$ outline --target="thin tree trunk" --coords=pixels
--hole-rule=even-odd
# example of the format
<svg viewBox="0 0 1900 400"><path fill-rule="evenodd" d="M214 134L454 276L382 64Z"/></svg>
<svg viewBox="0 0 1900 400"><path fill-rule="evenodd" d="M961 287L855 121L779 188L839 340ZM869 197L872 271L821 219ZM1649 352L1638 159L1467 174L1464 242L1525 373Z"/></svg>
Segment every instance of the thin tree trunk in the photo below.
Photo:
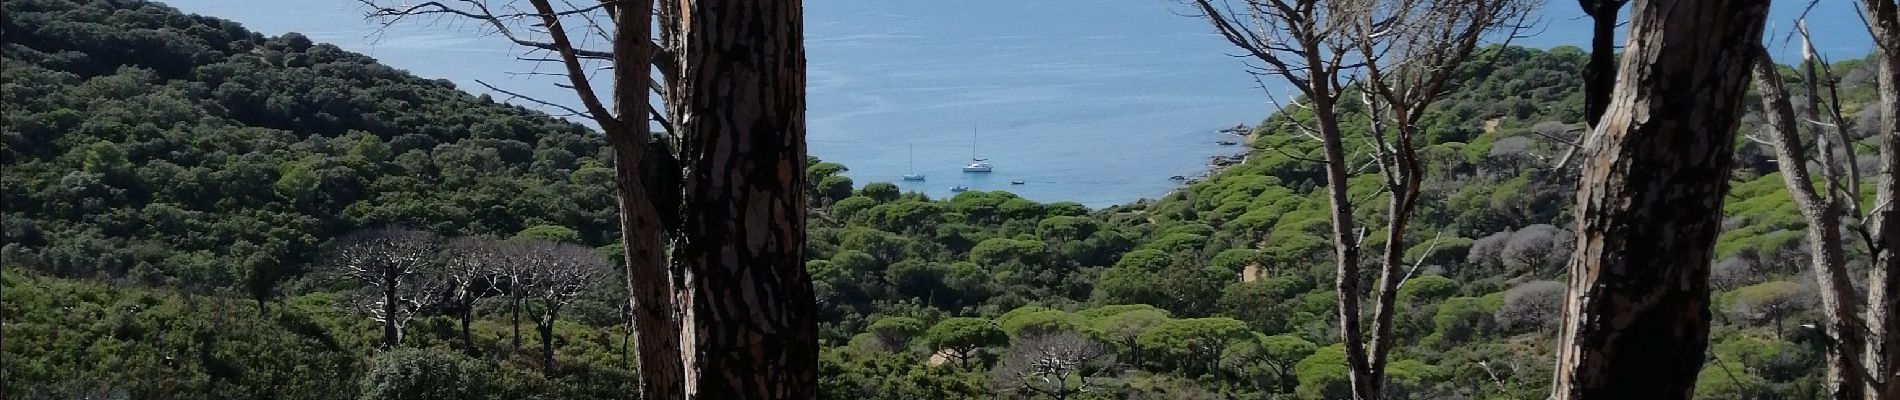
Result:
<svg viewBox="0 0 1900 400"><path fill-rule="evenodd" d="M1808 222L1807 236L1811 254L1811 268L1819 284L1826 331L1842 340L1833 340L1826 354L1826 382L1829 398L1850 399L1861 398L1863 384L1855 363L1859 353L1858 327L1852 321L1856 318L1858 305L1851 279L1847 273L1840 226L1842 215L1840 204L1816 192L1808 167L1807 153L1800 138L1797 119L1776 67L1765 49L1761 49L1752 71L1756 87L1762 98L1763 115L1776 152L1783 179L1793 202ZM1821 148L1822 168L1831 168L1829 149Z"/></svg>
<svg viewBox="0 0 1900 400"><path fill-rule="evenodd" d="M684 365L681 356L682 339L677 298L683 294L677 289L678 278L665 258L665 236L659 204L674 204L677 187L665 185L666 179L650 179L646 169L653 168L662 174L677 174L669 165L655 165L664 149L651 145L649 98L652 60L656 51L650 40L654 6L653 0L629 0L616 3L611 10L615 19L613 108L619 119L609 126L602 125L615 156L617 201L620 212L624 262L627 266L626 283L632 315L630 330L639 338L635 352L640 379L640 399L669 400L686 398Z"/></svg>
<svg viewBox="0 0 1900 400"><path fill-rule="evenodd" d="M1422 169L1418 163L1412 146L1414 114L1404 110L1392 110L1397 123L1395 127L1398 144L1380 154L1382 168L1386 170L1388 201L1386 235L1382 257L1382 266L1375 296L1374 324L1367 354L1367 374L1374 391L1361 398L1374 399L1384 398L1385 367L1392 340L1392 329L1398 288L1405 278L1401 270L1404 264L1403 256L1406 249L1404 237L1420 192ZM1368 101L1370 120L1369 130L1377 142L1386 142L1385 126L1378 101Z"/></svg>
<svg viewBox="0 0 1900 400"><path fill-rule="evenodd" d="M682 217L672 259L685 266L687 298L679 306L683 311L685 380L689 398L722 399L815 399L817 371L816 308L809 275L804 267L806 201L803 168L807 155L805 144L805 63L801 1L698 0L685 4L679 19L683 29L678 93L682 99L674 133L680 135L684 190L682 204L693 205Z"/></svg>
<svg viewBox="0 0 1900 400"><path fill-rule="evenodd" d="M520 324L521 300L517 292L519 288L512 285L518 285L520 281L516 280L511 282L510 293L511 291L511 312L512 328L511 351L515 352L519 352L520 342Z"/></svg>
<svg viewBox="0 0 1900 400"><path fill-rule="evenodd" d="M1865 363L1874 378L1870 384L1881 384L1868 390L1868 399L1900 399L1900 315L1894 312L1900 305L1900 275L1894 272L1900 268L1900 3L1893 0L1862 0L1862 8L1876 44L1876 77L1879 94L1876 106L1881 114L1876 132L1880 149L1880 173L1874 207L1877 211L1870 217L1879 251L1870 269L1868 285L1867 328Z"/></svg>
<svg viewBox="0 0 1900 400"><path fill-rule="evenodd" d="M383 280L382 296L383 320L383 341L382 345L384 349L393 349L399 344L401 332L397 319L400 296L398 285L400 280L393 277L385 276Z"/></svg>
<svg viewBox="0 0 1900 400"><path fill-rule="evenodd" d="M472 304L465 304L460 312L461 332L461 336L462 342L465 347L465 351L473 352L475 348L470 331L470 327L472 316Z"/></svg>
<svg viewBox="0 0 1900 400"><path fill-rule="evenodd" d="M540 340L542 351L541 362L544 376L548 377L552 377L554 373L553 363L552 330L553 321L551 315L537 322L537 330L540 336Z"/></svg>
<svg viewBox="0 0 1900 400"><path fill-rule="evenodd" d="M1349 173L1335 109L1335 100L1329 93L1316 87L1316 93L1311 101L1325 155L1328 191L1333 231L1334 259L1336 274L1335 284L1342 341L1345 347L1350 381L1356 399L1377 399L1377 380L1369 370L1365 355L1360 321L1359 250L1348 185Z"/></svg>
<svg viewBox="0 0 1900 400"><path fill-rule="evenodd" d="M1870 218L1876 222L1875 230L1881 251L1870 269L1867 314L1868 328L1866 364L1877 379L1884 380L1884 388L1874 388L1867 394L1872 398L1900 399L1900 355L1900 316L1893 311L1900 306L1900 275L1893 272L1900 267L1900 160L1900 21L1896 18L1895 3L1887 0L1883 9L1874 11L1884 13L1878 25L1886 47L1878 55L1880 61L1876 67L1879 95L1877 107L1881 110L1880 126L1876 131L1879 137L1880 175L1878 179L1875 206L1879 210Z"/></svg>
<svg viewBox="0 0 1900 400"><path fill-rule="evenodd" d="M638 168L617 167L616 179L621 215L622 240L626 243L624 255L628 267L626 276L633 316L632 329L638 337L635 356L639 364L642 399L685 399L679 313L675 299L681 294L675 287L675 276L665 259L660 219L657 210L647 198L659 193L649 193ZM632 135L623 134L609 138L615 152L617 166L638 165L639 154L647 152L627 143Z"/></svg>
<svg viewBox="0 0 1900 400"><path fill-rule="evenodd" d="M1749 69L1757 56L1768 0L1638 0L1633 7L1630 33L1612 101L1600 123L1578 195L1576 253L1570 264L1569 289L1553 388L1554 399L1689 399L1704 360L1710 319L1708 273L1732 160L1734 134L1741 112Z"/></svg>

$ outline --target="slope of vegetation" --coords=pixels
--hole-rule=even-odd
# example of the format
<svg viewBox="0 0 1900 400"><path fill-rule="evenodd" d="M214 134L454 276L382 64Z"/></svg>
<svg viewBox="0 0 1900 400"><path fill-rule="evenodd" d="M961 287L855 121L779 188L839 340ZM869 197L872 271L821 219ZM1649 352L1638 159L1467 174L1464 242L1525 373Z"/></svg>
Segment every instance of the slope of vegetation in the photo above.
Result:
<svg viewBox="0 0 1900 400"><path fill-rule="evenodd" d="M515 306L492 290L473 297L471 339L461 339L457 308L430 297L395 350L379 350L380 327L354 302L360 286L325 278L338 237L370 227L404 226L443 235L612 248L618 235L609 167L600 138L586 128L402 72L295 34L267 38L229 22L139 1L7 0L4 4L4 130L0 130L0 199L5 245L0 248L0 351L7 398L628 398L633 393L618 278L601 279L553 323L554 368L543 374L534 346L517 346L512 312L539 313L546 306ZM1156 200L1094 211L1074 203L1038 203L1004 192L969 192L936 200L883 183L855 184L836 163L809 160L809 259L821 315L821 397L841 399L991 398L1340 398L1346 389L1331 274L1328 215L1317 145L1292 127L1312 117L1294 108L1263 120L1247 161ZM1579 133L1582 51L1489 48L1430 115L1421 147L1429 173L1408 256L1418 266L1400 291L1392 394L1408 398L1536 398L1547 392L1576 166L1558 165ZM1813 319L1798 218L1763 147L1744 142L1714 276L1718 325L1698 395L1709 398L1803 397L1816 391L1821 339L1798 326ZM1868 70L1852 60L1839 64L1850 116L1873 94ZM1377 228L1382 204L1369 200L1355 217ZM539 343L541 332L523 328L519 342ZM1364 128L1364 115L1345 118L1350 133ZM436 258L454 260L464 248L448 246ZM1377 199L1368 183L1353 198Z"/></svg>

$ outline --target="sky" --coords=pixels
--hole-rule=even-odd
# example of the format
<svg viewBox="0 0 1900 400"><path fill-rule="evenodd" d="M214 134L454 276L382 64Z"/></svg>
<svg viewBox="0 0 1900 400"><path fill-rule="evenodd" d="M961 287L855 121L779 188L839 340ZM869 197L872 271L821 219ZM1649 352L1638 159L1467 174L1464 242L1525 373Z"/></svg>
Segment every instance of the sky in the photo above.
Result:
<svg viewBox="0 0 1900 400"><path fill-rule="evenodd" d="M1271 112L1267 95L1285 96L1286 86L1268 78L1264 92L1229 46L1178 0L811 0L805 2L808 73L808 141L813 155L846 164L856 182L893 181L910 170L929 175L927 183L901 182L909 189L947 197L952 186L1008 190L1042 201L1076 201L1097 207L1159 196L1177 185L1167 177L1204 172L1208 157L1234 151L1216 144L1218 128L1257 122ZM466 91L486 92L475 80L550 101L574 105L573 94L548 77L520 73L558 71L558 65L518 61L519 50L477 24L452 18L415 20L385 28L364 16L366 9L357 0L179 0L166 3L183 10L230 19L270 36L293 31L361 53L423 77L449 79ZM1821 0L1811 19L1819 50L1836 59L1862 56L1872 47L1849 0ZM1548 2L1532 36L1512 42L1528 46L1587 45L1589 24L1572 1ZM1799 56L1785 34L1807 2L1780 1L1773 7L1767 43L1784 64ZM958 170L974 153L997 165L995 174L963 174Z"/></svg>

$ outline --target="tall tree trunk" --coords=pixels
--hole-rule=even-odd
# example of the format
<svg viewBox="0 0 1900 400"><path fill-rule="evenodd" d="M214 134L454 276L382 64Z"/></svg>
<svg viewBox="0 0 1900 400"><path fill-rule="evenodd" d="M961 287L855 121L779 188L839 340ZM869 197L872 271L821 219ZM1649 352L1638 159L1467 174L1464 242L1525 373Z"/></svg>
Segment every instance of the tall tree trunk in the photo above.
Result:
<svg viewBox="0 0 1900 400"><path fill-rule="evenodd" d="M1881 115L1876 131L1880 149L1880 176L1877 184L1876 203L1877 212L1871 216L1879 253L1870 269L1866 320L1869 332L1866 339L1865 363L1877 383L1885 386L1870 388L1868 398L1900 399L1900 317L1894 310L1900 307L1900 267L1900 3L1893 0L1863 0L1862 6L1876 45L1876 76L1879 93L1877 106Z"/></svg>
<svg viewBox="0 0 1900 400"><path fill-rule="evenodd" d="M613 108L619 119L603 124L616 164L616 192L624 250L622 255L627 269L625 276L632 316L630 329L638 337L635 354L640 378L640 399L670 400L686 398L684 367L681 356L681 335L678 278L665 258L667 224L662 219L661 205L677 204L678 188L671 180L657 177L678 174L677 166L658 162L669 156L663 146L653 146L649 117L653 112L649 103L652 61L656 50L650 41L654 6L653 0L627 0L613 4L612 12L615 19Z"/></svg>
<svg viewBox="0 0 1900 400"><path fill-rule="evenodd" d="M1761 49L1752 71L1757 90L1762 97L1763 115L1775 149L1784 182L1795 205L1808 222L1807 236L1811 254L1811 268L1819 284L1825 325L1829 334L1841 339L1831 341L1826 356L1826 382L1829 399L1854 399L1862 397L1863 384L1855 360L1859 357L1858 346L1859 329L1856 323L1858 303L1851 280L1846 270L1844 250L1840 231L1842 214L1840 204L1816 191L1808 167L1807 153L1800 138L1797 119L1776 67L1765 49ZM1822 168L1832 168L1830 149L1821 148ZM1780 328L1777 315L1777 336Z"/></svg>
<svg viewBox="0 0 1900 400"><path fill-rule="evenodd" d="M460 312L461 339L466 351L473 352L475 348L470 331L470 327L472 316L472 304L464 304Z"/></svg>
<svg viewBox="0 0 1900 400"><path fill-rule="evenodd" d="M381 291L383 315L383 330L382 345L383 349L393 349L400 343L401 328L397 320L400 304L399 278L385 276L383 280L383 286Z"/></svg>
<svg viewBox="0 0 1900 400"><path fill-rule="evenodd" d="M1315 86L1316 94L1310 97L1325 155L1328 193L1333 234L1336 294L1339 304L1337 309L1349 372L1349 381L1356 399L1377 399L1377 387L1379 383L1369 369L1365 355L1360 317L1359 248L1348 185L1350 174L1339 129L1335 100L1330 92Z"/></svg>
<svg viewBox="0 0 1900 400"><path fill-rule="evenodd" d="M552 337L553 335L553 317L546 316L536 322L537 331L540 335L541 353L541 364L543 371L544 377L554 377Z"/></svg>
<svg viewBox="0 0 1900 400"><path fill-rule="evenodd" d="M518 352L520 345L520 325L521 300L517 292L519 288L512 286L520 282L511 282L510 292L512 333L511 346L511 351Z"/></svg>
<svg viewBox="0 0 1900 400"><path fill-rule="evenodd" d="M1570 264L1566 316L1560 340L1553 393L1554 399L1689 399L1704 360L1710 319L1708 275L1732 158L1734 135L1742 108L1749 69L1757 56L1768 0L1638 0L1633 7L1630 34L1611 104L1600 123L1578 195L1576 253Z"/></svg>
<svg viewBox="0 0 1900 400"><path fill-rule="evenodd" d="M1367 361L1367 373L1375 391L1365 398L1374 399L1382 398L1386 378L1385 367L1392 340L1392 328L1396 307L1397 292L1405 277L1402 271L1406 243L1404 238L1420 192L1422 168L1417 161L1413 145L1415 115L1405 110L1393 109L1397 144L1379 153L1381 167L1385 170L1388 199L1386 233L1377 290L1373 293L1375 300L1374 319L1369 348L1365 350ZM1377 142L1385 142L1387 135L1379 101L1369 101L1369 132Z"/></svg>
<svg viewBox="0 0 1900 400"><path fill-rule="evenodd" d="M684 313L683 356L688 397L711 399L810 399L816 397L817 375L816 306L809 275L804 267L806 199L804 191L806 74L801 1L694 0L681 9L680 87L672 88L682 99L677 120L684 188L682 204L693 205L682 216L672 260L685 266L686 300L679 304Z"/></svg>
<svg viewBox="0 0 1900 400"><path fill-rule="evenodd" d="M626 276L633 316L632 330L638 335L635 357L638 361L642 399L681 399L685 396L679 320L677 278L664 258L665 245L662 237L660 216L648 196L663 195L649 190L638 167L616 167L616 182L621 212L622 241L627 244L623 256L628 267ZM619 166L638 166L642 154L652 152L626 142L636 140L631 133L609 137Z"/></svg>
<svg viewBox="0 0 1900 400"><path fill-rule="evenodd" d="M1886 35L1884 48L1879 55L1881 62L1876 66L1879 92L1878 106L1881 111L1880 126L1878 130L1881 168L1876 195L1876 206L1880 210L1870 218L1877 222L1875 228L1881 252L1870 269L1867 317L1869 334L1866 354L1868 367L1877 379L1884 380L1885 388L1875 388L1869 395L1880 395L1887 399L1900 399L1900 315L1895 315L1895 309L1900 307L1900 273L1894 273L1900 266L1900 208L1900 170L1900 22L1896 22L1894 2L1888 1L1885 6L1881 34Z"/></svg>

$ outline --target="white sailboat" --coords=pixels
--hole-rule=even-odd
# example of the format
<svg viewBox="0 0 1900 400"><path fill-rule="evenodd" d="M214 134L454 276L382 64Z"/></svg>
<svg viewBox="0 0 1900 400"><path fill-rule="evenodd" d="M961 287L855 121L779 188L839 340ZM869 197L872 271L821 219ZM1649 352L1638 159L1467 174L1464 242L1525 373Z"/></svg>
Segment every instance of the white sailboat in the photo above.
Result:
<svg viewBox="0 0 1900 400"><path fill-rule="evenodd" d="M922 181L926 179L926 175L914 172L914 166L915 162L914 157L914 145L910 145L910 167L908 173L902 175L903 180L910 181Z"/></svg>
<svg viewBox="0 0 1900 400"><path fill-rule="evenodd" d="M993 171L993 166L985 159L977 157L976 146L976 138L977 130L973 125L972 138L972 162L961 168L965 173L988 173Z"/></svg>

